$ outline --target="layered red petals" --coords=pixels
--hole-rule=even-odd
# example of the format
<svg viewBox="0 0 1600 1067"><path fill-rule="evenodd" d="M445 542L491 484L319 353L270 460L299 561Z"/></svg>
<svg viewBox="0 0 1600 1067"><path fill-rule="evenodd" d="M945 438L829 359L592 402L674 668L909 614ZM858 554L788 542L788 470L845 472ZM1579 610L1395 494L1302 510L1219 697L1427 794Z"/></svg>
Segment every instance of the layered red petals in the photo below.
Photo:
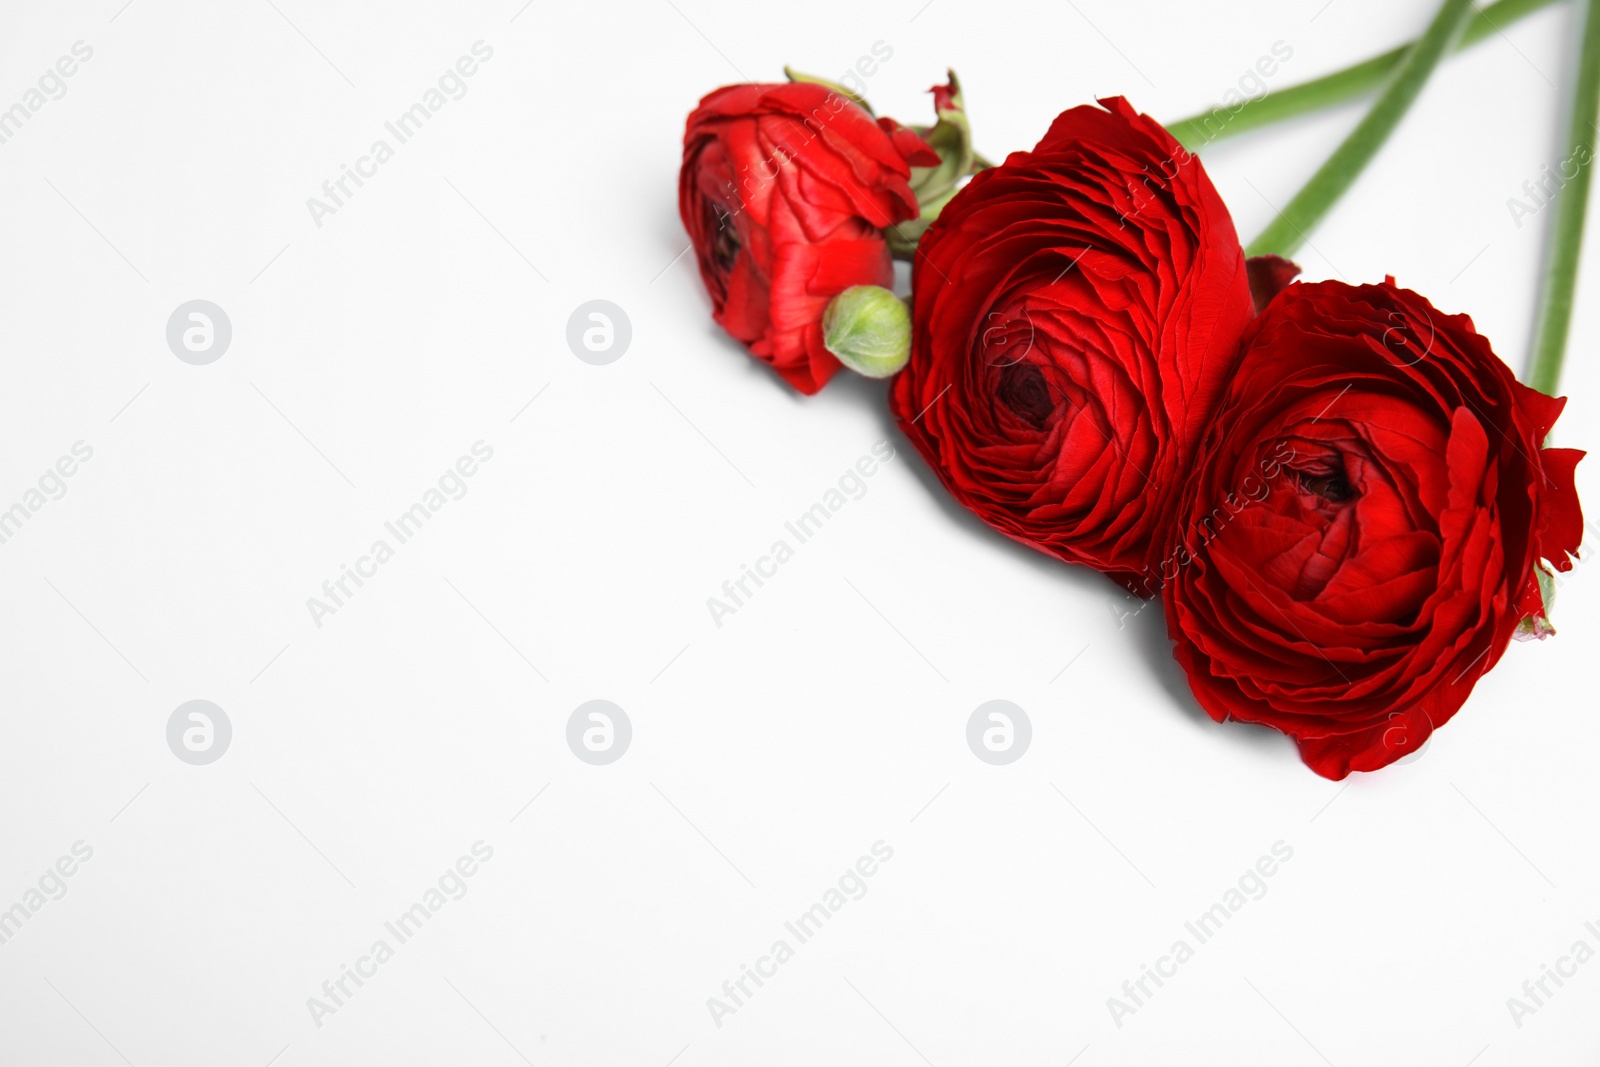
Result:
<svg viewBox="0 0 1600 1067"><path fill-rule="evenodd" d="M1032 152L1020 152L978 175L952 199L923 238L913 267L913 354L891 389L891 406L903 430L954 497L997 530L1063 559L1095 567L1142 591L1171 521L1175 497L1236 358L1238 341L1252 314L1249 282L1233 221L1200 164L1155 122L1116 98L1064 112Z"/></svg>
<svg viewBox="0 0 1600 1067"><path fill-rule="evenodd" d="M856 284L891 285L892 265L882 229L917 216L918 206L909 184L910 166L936 163L938 157L911 131L886 120L875 121L864 109L825 87L807 83L733 85L709 93L687 120L678 203L717 322L799 391L814 394L841 366L823 345L820 322L830 298Z"/></svg>
<svg viewBox="0 0 1600 1067"><path fill-rule="evenodd" d="M1246 334L1235 374L1198 452L1160 568L1168 627L1196 698L1212 717L1264 724L1294 737L1306 764L1329 779L1381 767L1415 750L1460 708L1476 682L1503 654L1519 621L1542 610L1535 567L1569 568L1583 531L1572 471L1581 452L1541 447L1563 404L1519 384L1465 316L1445 316L1408 289L1324 283L1291 285L1271 302Z"/></svg>
<svg viewBox="0 0 1600 1067"><path fill-rule="evenodd" d="M1214 718L1266 725L1293 737L1306 764L1329 779L1377 769L1416 751L1457 712L1515 635L1547 635L1540 577L1570 569L1584 530L1573 474L1582 452L1543 446L1565 403L1520 385L1466 316L1448 316L1396 285L1296 284L1297 266L1273 255L1245 261L1231 217L1200 163L1158 124L1115 97L1061 113L1035 148L980 171L951 197L915 247L910 360L889 387L890 406L902 430L958 502L1005 535L1064 560L1097 568L1140 595L1160 594L1176 656L1200 705ZM708 95L688 121L679 202L719 324L801 391L814 393L841 366L822 344L821 319L830 299L850 286L892 284L885 228L919 216L911 169L940 162L920 135L815 84L731 86ZM935 92L943 131L957 133L955 80ZM947 195L917 172L931 201Z"/></svg>

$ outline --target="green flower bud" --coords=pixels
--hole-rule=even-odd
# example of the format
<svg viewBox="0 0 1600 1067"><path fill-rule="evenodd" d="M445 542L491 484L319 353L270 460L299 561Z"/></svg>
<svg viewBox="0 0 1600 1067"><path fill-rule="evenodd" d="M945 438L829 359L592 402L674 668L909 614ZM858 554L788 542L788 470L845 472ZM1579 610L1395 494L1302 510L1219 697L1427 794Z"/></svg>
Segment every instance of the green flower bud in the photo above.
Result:
<svg viewBox="0 0 1600 1067"><path fill-rule="evenodd" d="M868 378L887 378L901 369L909 358L911 331L910 313L907 304L888 289L871 285L849 287L832 299L826 309L822 323L825 347L847 367Z"/></svg>

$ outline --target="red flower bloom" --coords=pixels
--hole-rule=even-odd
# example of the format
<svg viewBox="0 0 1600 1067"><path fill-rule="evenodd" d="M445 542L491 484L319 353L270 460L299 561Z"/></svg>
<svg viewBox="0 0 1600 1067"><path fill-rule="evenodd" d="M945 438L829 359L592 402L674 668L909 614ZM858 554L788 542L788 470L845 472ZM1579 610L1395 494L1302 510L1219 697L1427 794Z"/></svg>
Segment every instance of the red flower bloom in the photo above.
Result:
<svg viewBox="0 0 1600 1067"><path fill-rule="evenodd" d="M886 118L875 122L865 109L826 87L809 83L733 85L709 93L687 120L679 195L680 213L692 242L717 322L800 391L814 394L841 366L824 347L820 323L830 298L852 285L892 285L892 263L882 229L917 216L918 205L909 183L910 165L936 165L939 159L914 133Z"/></svg>
<svg viewBox="0 0 1600 1067"><path fill-rule="evenodd" d="M1178 490L1236 359L1238 341L1253 312L1245 262L1231 217L1199 162L1153 120L1115 98L1063 112L1033 151L1014 153L1000 166L981 172L949 202L923 239L913 270L913 353L891 390L891 406L903 430L956 499L1004 534L1069 561L1089 564L1148 594L1146 569L1160 553Z"/></svg>
<svg viewBox="0 0 1600 1067"><path fill-rule="evenodd" d="M1196 698L1212 717L1264 724L1294 737L1306 764L1327 778L1379 768L1415 750L1460 708L1478 679L1495 664L1525 618L1540 633L1543 607L1535 570L1541 561L1569 570L1583 531L1572 471L1582 452L1541 446L1564 403L1520 385L1466 316L1448 316L1391 283L1356 287L1334 282L1292 285L1274 299L1244 338L1241 360L1188 480L1162 575L1168 627Z"/></svg>

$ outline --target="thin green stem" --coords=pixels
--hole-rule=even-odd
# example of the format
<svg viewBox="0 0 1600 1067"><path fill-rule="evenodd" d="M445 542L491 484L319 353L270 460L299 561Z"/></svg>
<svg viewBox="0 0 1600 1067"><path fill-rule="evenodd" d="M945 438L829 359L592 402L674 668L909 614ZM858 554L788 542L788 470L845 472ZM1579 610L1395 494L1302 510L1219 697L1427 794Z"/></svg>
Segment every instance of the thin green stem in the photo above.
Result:
<svg viewBox="0 0 1600 1067"><path fill-rule="evenodd" d="M1571 113L1568 153L1557 171L1565 182L1556 195L1539 302L1528 385L1549 395L1556 395L1569 330L1594 152L1594 140L1600 121L1600 0L1589 0L1584 6L1582 43ZM1574 166L1577 172L1569 179L1565 172Z"/></svg>
<svg viewBox="0 0 1600 1067"><path fill-rule="evenodd" d="M1367 115L1256 240L1246 250L1247 255L1275 254L1286 257L1292 254L1365 168L1403 118L1444 55L1453 47L1473 12L1471 0L1445 0L1432 22L1406 55Z"/></svg>
<svg viewBox="0 0 1600 1067"><path fill-rule="evenodd" d="M1170 133L1193 152L1218 140L1346 101L1379 88L1400 64L1415 42L1399 47L1358 64L1302 84L1282 89L1232 105L1223 104L1166 126ZM1500 32L1503 28L1551 4L1557 0L1499 0L1476 12L1460 38L1458 51Z"/></svg>

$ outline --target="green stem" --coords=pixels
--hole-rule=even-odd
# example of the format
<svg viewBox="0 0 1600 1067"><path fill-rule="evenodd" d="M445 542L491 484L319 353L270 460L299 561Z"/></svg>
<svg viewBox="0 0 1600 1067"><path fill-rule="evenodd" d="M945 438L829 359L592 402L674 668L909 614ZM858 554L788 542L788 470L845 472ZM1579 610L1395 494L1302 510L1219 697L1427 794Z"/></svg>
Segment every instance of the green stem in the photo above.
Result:
<svg viewBox="0 0 1600 1067"><path fill-rule="evenodd" d="M1568 154L1559 169L1563 174L1571 163L1578 162L1577 173L1558 191L1547 246L1547 257L1540 296L1529 375L1529 386L1551 396L1557 392L1571 316L1594 151L1594 137L1600 117L1600 0L1590 0L1585 6L1582 45L1571 114Z"/></svg>
<svg viewBox="0 0 1600 1067"><path fill-rule="evenodd" d="M1431 24L1404 57L1389 82L1366 116L1258 238L1245 250L1248 256L1267 254L1290 256L1306 239L1307 233L1323 218L1364 169L1403 118L1439 62L1457 40L1473 12L1472 0L1445 0Z"/></svg>
<svg viewBox="0 0 1600 1067"><path fill-rule="evenodd" d="M1193 152L1221 139L1336 104L1377 89L1403 60L1413 44L1406 44L1346 69L1231 106L1221 105L1166 126L1171 134ZM1515 22L1551 4L1557 0L1500 0L1476 12L1460 38L1458 49L1465 49Z"/></svg>

